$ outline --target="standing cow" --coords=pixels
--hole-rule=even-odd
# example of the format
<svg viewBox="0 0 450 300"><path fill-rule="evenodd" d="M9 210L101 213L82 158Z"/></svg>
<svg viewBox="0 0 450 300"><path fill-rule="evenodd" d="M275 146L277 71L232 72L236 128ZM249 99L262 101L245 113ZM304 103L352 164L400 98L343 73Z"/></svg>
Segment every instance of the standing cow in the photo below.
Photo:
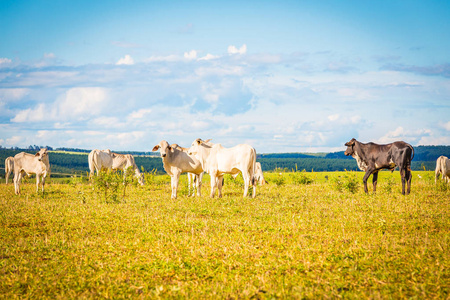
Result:
<svg viewBox="0 0 450 300"><path fill-rule="evenodd" d="M217 187L219 196L222 197L222 183L224 174L228 174L235 175L242 171L245 186L244 189L244 196L246 198L250 184L253 186L253 192L252 197L254 198L256 194L256 181L254 177L256 166L256 152L254 148L246 144L241 144L231 148L225 148L219 144L210 145L201 139L196 139L192 144L189 150L189 154L193 154L200 162L204 171L210 175L211 179L211 192L210 196L213 198Z"/></svg>
<svg viewBox="0 0 450 300"><path fill-rule="evenodd" d="M195 182L198 196L201 196L201 183L203 175L203 170L201 165L194 155L189 155L187 149L175 144L169 145L167 141L163 140L158 144L153 147L152 151L160 150L160 155L162 159L164 169L171 178L171 198L176 199L180 175L183 173L188 172L189 186L189 195L191 190L191 181Z"/></svg>
<svg viewBox="0 0 450 300"><path fill-rule="evenodd" d="M6 184L8 184L10 174L14 171L14 157L9 157L5 159L5 174Z"/></svg>
<svg viewBox="0 0 450 300"><path fill-rule="evenodd" d="M14 156L14 179L15 193L16 195L20 194L20 184L22 176L25 174L27 175L36 174L36 193L39 189L40 178L42 177L42 191L44 194L44 190L45 180L46 176L50 174L50 168L48 154L47 149L43 148L38 152L34 155L27 153L23 152L19 153Z"/></svg>
<svg viewBox="0 0 450 300"><path fill-rule="evenodd" d="M101 150L93 149L88 156L88 159L90 171L90 176L91 178L96 170L97 175L102 169L111 170L123 170L125 174L127 168L132 167L136 177L141 185L144 185L144 176L140 173L139 169L136 164L133 156L129 154L120 154L111 152L109 149L105 150ZM126 174L123 175L126 176Z"/></svg>
<svg viewBox="0 0 450 300"><path fill-rule="evenodd" d="M411 171L411 162L414 156L414 150L411 145L402 141L399 141L384 145L369 143L365 144L360 142L353 138L344 145L348 147L345 151L345 156L351 156L356 159L359 169L366 172L363 178L364 190L368 194L367 182L368 178L373 174L373 191L376 191L378 172L383 169L388 169L392 171L398 166L400 171L402 184L402 194L405 195L405 185L407 182L407 189L406 194L410 193L411 180L412 176Z"/></svg>
<svg viewBox="0 0 450 300"><path fill-rule="evenodd" d="M448 183L449 182L450 174L450 161L447 157L443 156L440 156L437 160L436 164L435 175L435 183L437 183L438 178L441 173L442 175L442 179L446 182Z"/></svg>

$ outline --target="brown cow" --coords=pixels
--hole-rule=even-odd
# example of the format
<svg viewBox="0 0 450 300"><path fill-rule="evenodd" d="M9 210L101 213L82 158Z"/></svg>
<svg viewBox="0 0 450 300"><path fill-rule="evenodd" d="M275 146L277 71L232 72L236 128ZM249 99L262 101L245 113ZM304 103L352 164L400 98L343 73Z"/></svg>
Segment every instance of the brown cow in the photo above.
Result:
<svg viewBox="0 0 450 300"><path fill-rule="evenodd" d="M411 145L402 141L397 141L389 144L383 145L372 143L365 144L360 142L353 138L353 139L346 143L347 148L345 152L345 156L351 156L356 159L359 168L366 172L363 179L364 187L364 191L368 194L367 182L368 178L373 174L373 191L376 191L378 172L383 169L388 169L392 171L398 166L400 171L402 183L402 194L405 195L405 183L407 183L407 189L406 194L410 193L411 180L412 176L411 171L411 162L414 156L414 150Z"/></svg>

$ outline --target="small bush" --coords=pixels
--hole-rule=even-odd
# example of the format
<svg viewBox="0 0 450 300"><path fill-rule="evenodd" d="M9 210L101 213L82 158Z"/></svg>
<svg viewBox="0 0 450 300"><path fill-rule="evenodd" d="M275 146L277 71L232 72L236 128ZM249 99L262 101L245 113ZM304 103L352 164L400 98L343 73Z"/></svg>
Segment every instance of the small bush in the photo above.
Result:
<svg viewBox="0 0 450 300"><path fill-rule="evenodd" d="M301 171L303 172L295 172L289 175L293 183L296 184L302 184L307 185L313 183L313 179L311 178L307 175L305 170Z"/></svg>
<svg viewBox="0 0 450 300"><path fill-rule="evenodd" d="M118 194L119 187L123 182L123 178L120 173L108 171L106 172L101 171L98 175L93 177L94 183L94 187L97 192L102 194L103 198L106 203L118 203L120 202Z"/></svg>
<svg viewBox="0 0 450 300"><path fill-rule="evenodd" d="M334 177L330 180L332 185L334 189L340 192L342 192L345 190L352 193L356 193L358 189L358 179L356 175L356 173L346 171L343 176L340 176Z"/></svg>
<svg viewBox="0 0 450 300"><path fill-rule="evenodd" d="M284 178L283 173L276 173L276 175L275 176L271 178L271 182L275 183L277 186L284 185L286 181L285 176Z"/></svg>

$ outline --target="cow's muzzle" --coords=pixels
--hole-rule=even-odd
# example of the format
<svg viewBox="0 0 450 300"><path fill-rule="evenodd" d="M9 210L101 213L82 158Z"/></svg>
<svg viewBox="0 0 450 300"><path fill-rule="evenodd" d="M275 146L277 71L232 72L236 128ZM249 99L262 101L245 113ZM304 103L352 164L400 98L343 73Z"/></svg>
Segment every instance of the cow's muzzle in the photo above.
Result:
<svg viewBox="0 0 450 300"><path fill-rule="evenodd" d="M344 153L347 157L348 156L351 154L345 151Z"/></svg>
<svg viewBox="0 0 450 300"><path fill-rule="evenodd" d="M164 153L165 154L161 154L161 157L166 157L166 154Z"/></svg>

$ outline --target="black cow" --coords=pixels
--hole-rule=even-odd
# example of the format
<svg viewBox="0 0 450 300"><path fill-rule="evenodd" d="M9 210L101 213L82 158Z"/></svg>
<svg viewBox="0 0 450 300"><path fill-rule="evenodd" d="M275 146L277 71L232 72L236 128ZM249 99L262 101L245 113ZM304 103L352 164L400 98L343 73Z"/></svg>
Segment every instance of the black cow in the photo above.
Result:
<svg viewBox="0 0 450 300"><path fill-rule="evenodd" d="M354 138L346 143L347 148L345 152L345 156L351 156L357 160L358 167L366 173L363 179L365 192L368 193L367 182L368 178L373 174L373 191L376 191L378 172L383 169L388 169L392 171L398 166L400 171L402 183L402 194L405 195L405 183L408 183L406 195L410 193L411 180L412 176L411 171L411 162L414 156L414 150L411 145L402 141L399 141L384 145L369 143L366 144L359 142Z"/></svg>

